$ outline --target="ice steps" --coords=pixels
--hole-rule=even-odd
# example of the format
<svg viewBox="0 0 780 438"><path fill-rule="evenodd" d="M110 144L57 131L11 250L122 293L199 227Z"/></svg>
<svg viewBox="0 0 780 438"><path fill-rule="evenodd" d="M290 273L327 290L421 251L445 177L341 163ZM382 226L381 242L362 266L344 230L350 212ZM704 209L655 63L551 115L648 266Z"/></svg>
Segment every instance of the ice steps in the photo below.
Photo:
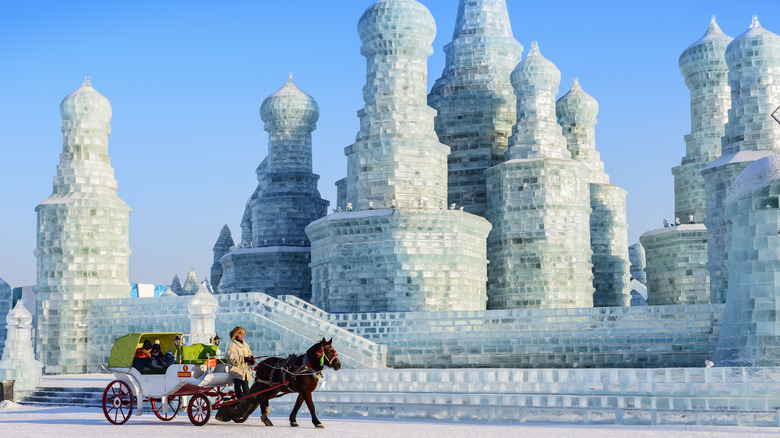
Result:
<svg viewBox="0 0 780 438"><path fill-rule="evenodd" d="M21 404L32 405L57 406L71 406L102 407L102 395L105 388L96 387L76 388L54 387L41 387L34 392L28 395L18 402Z"/></svg>

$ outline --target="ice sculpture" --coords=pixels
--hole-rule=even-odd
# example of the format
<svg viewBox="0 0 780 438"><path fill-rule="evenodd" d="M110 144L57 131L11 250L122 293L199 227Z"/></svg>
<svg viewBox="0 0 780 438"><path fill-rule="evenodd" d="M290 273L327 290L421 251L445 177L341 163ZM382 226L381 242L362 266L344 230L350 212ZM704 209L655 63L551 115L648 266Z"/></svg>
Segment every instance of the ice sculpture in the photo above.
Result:
<svg viewBox="0 0 780 438"><path fill-rule="evenodd" d="M511 72L520 61L523 47L513 36L505 0L460 0L453 38L444 48L446 55L445 67L441 77L436 81L428 97L428 104L439 112L435 120L435 128L441 142L449 146L451 150L448 160L448 203L464 207L465 211L484 217L487 200L484 170L503 161L511 129L516 120L516 101L510 79Z"/></svg>
<svg viewBox="0 0 780 438"><path fill-rule="evenodd" d="M0 277L0 321L5 318L8 313L11 309L13 294L11 287ZM5 341L7 337L7 332L5 326L0 324L0 355L2 355Z"/></svg>
<svg viewBox="0 0 780 438"><path fill-rule="evenodd" d="M627 306L630 302L630 274L627 238L626 191L619 187L609 184L609 177L604 171L604 165L595 146L595 126L597 122L598 104L594 98L583 91L575 76L570 91L556 102L556 114L567 141L567 146L574 160L582 162L586 167L590 193L590 242L593 253L592 257L594 284L593 306L597 307L616 306Z"/></svg>
<svg viewBox="0 0 780 438"><path fill-rule="evenodd" d="M47 367L47 372L79 373L86 371L86 358L87 330L85 322L89 299L127 297L130 291L129 270L129 216L131 209L117 196L117 185L108 153L108 138L112 111L109 101L92 87L88 76L81 87L66 97L59 106L62 119L63 147L53 186L53 194L36 207L38 218L36 256L37 260L38 332L37 355Z"/></svg>
<svg viewBox="0 0 780 438"><path fill-rule="evenodd" d="M731 91L731 106L721 147L722 155L707 165L702 172L705 182L707 213L705 223L708 233L708 257L707 268L710 274L710 298L713 303L725 303L728 286L729 250L731 243L731 225L725 214L725 201L728 191L741 171L753 161L780 152L780 126L771 118L771 114L776 108L778 102L767 97L777 94L777 88L780 81L780 37L762 27L755 16L749 29L731 42L726 49L725 57L728 68L728 80Z"/></svg>
<svg viewBox="0 0 780 438"><path fill-rule="evenodd" d="M179 275L174 275L174 277L170 286L172 292L176 294L177 295L181 295L183 290L180 280L178 276Z"/></svg>
<svg viewBox="0 0 780 438"><path fill-rule="evenodd" d="M8 314L5 319L7 324L6 328L8 334L0 363L0 381L7 380L14 380L14 399L18 400L35 391L40 382L43 364L35 359L33 350L32 335L32 316L20 299L15 306Z"/></svg>
<svg viewBox="0 0 780 438"><path fill-rule="evenodd" d="M211 339L216 333L215 321L219 305L218 301L208 289L207 283L203 281L198 290L187 302L187 306L190 322L190 337L188 340L189 344L200 343L211 344Z"/></svg>
<svg viewBox="0 0 780 438"><path fill-rule="evenodd" d="M228 225L224 225L216 242L213 248L213 263L211 269L211 286L213 290L217 290L223 274L222 266L219 260L223 256L229 252L235 244L234 243L231 232Z"/></svg>
<svg viewBox="0 0 780 438"><path fill-rule="evenodd" d="M560 71L540 53L537 43L533 42L526 58L516 67L511 76L517 99L517 118L506 154L507 161L487 170L488 192L487 216L494 228L488 239L489 276L488 285L489 309L534 307L538 308L589 307L593 305L593 281L590 239L590 199L586 165L573 159L555 113L555 99L560 81Z"/></svg>
<svg viewBox="0 0 780 438"><path fill-rule="evenodd" d="M433 17L424 6L414 0L380 0L366 10L359 21L358 30L362 43L361 52L367 59L367 80L363 91L365 107L358 112L361 122L355 143L345 148L348 161L346 188L346 210L315 221L305 229L312 243L312 303L330 312L485 309L486 257L485 240L491 225L482 218L457 210L447 209L447 146L440 143L434 129L435 110L426 103L427 63L436 29Z"/></svg>
<svg viewBox="0 0 780 438"><path fill-rule="evenodd" d="M751 367L780 366L780 346L777 341L780 337L780 325L776 316L780 310L780 290L777 286L777 274L780 270L780 206L778 202L780 191L780 155L774 155L757 160L747 166L736 179L725 203L725 217L731 224L731 245L729 255L729 285L720 334L713 360L717 366Z"/></svg>
<svg viewBox="0 0 780 438"><path fill-rule="evenodd" d="M648 303L652 305L707 303L711 301L709 275L707 270L708 252L708 232L702 222L706 220L705 183L701 171L707 164L720 155L721 143L730 103L729 86L727 82L726 48L732 39L721 31L713 16L708 29L702 37L684 50L679 59L680 70L690 91L691 133L685 136L686 152L679 166L672 169L675 181L675 226L646 233L640 239L646 251L647 268Z"/></svg>
<svg viewBox="0 0 780 438"><path fill-rule="evenodd" d="M181 292L177 292L178 295L194 295L199 289L199 283L195 272L193 266L189 271L188 275L182 288Z"/></svg>
<svg viewBox="0 0 780 438"><path fill-rule="evenodd" d="M272 296L294 295L306 300L311 299L310 243L304 229L311 222L325 215L329 203L320 197L317 185L319 177L312 171L312 135L319 117L319 107L313 98L299 89L290 74L286 83L263 101L260 110L261 117L269 134L268 155L257 169L258 186L248 203L242 221L242 247L234 249L219 257L215 246L215 259L221 263L223 272L218 292L223 293L254 291L266 293Z"/></svg>

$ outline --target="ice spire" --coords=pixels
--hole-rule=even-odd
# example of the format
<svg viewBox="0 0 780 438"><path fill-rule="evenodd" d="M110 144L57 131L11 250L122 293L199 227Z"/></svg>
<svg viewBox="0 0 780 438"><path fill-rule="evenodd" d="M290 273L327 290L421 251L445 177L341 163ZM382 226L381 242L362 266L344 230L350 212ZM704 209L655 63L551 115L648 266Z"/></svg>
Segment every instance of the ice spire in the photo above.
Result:
<svg viewBox="0 0 780 438"><path fill-rule="evenodd" d="M505 0L459 0L458 15L452 41L444 47L446 58L444 70L441 77L436 81L428 97L428 104L439 112L435 120L435 128L441 142L451 147L448 163L448 202L464 207L467 212L484 216L486 204L486 183L484 171L503 160L512 126L516 120L516 101L510 78L511 72L520 61L523 47L513 36Z"/></svg>

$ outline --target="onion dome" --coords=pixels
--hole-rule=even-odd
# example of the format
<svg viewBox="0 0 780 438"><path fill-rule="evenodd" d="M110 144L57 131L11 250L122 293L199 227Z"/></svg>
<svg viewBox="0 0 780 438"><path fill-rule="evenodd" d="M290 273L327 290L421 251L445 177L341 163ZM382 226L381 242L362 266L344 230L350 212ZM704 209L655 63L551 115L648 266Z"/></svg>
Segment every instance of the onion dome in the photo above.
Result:
<svg viewBox="0 0 780 438"><path fill-rule="evenodd" d="M756 67L780 64L780 36L762 28L756 16L753 16L753 20L748 30L733 40L726 49L726 60L729 70L737 70L747 67Z"/></svg>
<svg viewBox="0 0 780 438"><path fill-rule="evenodd" d="M15 307L7 314L6 319L7 325L11 326L22 327L27 327L31 326L32 322L32 315L25 307L21 298L17 303Z"/></svg>
<svg viewBox="0 0 780 438"><path fill-rule="evenodd" d="M216 313L216 309L220 306L217 300L209 290L207 283L202 281L198 290L189 300L187 304L187 308L189 313L193 315L211 313Z"/></svg>
<svg viewBox="0 0 780 438"><path fill-rule="evenodd" d="M767 186L780 179L780 154L776 154L759 159L746 166L744 170L739 174L732 186L726 200L726 205L731 204L751 195L756 190Z"/></svg>
<svg viewBox="0 0 780 438"><path fill-rule="evenodd" d="M550 61L543 56L539 50L537 41L533 41L526 57L515 68L511 74L511 83L516 90L522 88L532 87L546 89L557 88L560 83L561 78L561 74L557 67Z"/></svg>
<svg viewBox="0 0 780 438"><path fill-rule="evenodd" d="M568 118L575 119L584 118L595 119L599 110L599 106L597 100L582 90L577 77L575 77L572 83L571 90L559 99L556 103L556 115L558 119Z"/></svg>
<svg viewBox="0 0 780 438"><path fill-rule="evenodd" d="M312 124L316 123L319 117L319 107L315 100L309 95L300 90L293 81L292 73L290 73L287 82L277 91L266 98L261 105L260 112L261 118L265 123L286 122L296 122L306 124Z"/></svg>
<svg viewBox="0 0 780 438"><path fill-rule="evenodd" d="M361 17L358 24L358 31L363 47L362 51L364 55L375 53L380 50L396 50L400 47L415 47L423 49L430 55L433 51L431 46L436 34L436 25L433 16L425 6L415 0L380 0L367 8ZM395 41L392 45L388 44L388 40Z"/></svg>
<svg viewBox="0 0 780 438"><path fill-rule="evenodd" d="M727 69L724 53L727 47L733 38L723 33L716 21L713 14L709 27L703 36L683 51L679 58L679 67L682 74L687 78L697 73L718 70L726 71Z"/></svg>
<svg viewBox="0 0 780 438"><path fill-rule="evenodd" d="M70 120L88 120L109 123L112 115L112 110L109 101L92 87L89 75L87 75L81 87L76 90L63 99L60 106L61 117L63 121Z"/></svg>

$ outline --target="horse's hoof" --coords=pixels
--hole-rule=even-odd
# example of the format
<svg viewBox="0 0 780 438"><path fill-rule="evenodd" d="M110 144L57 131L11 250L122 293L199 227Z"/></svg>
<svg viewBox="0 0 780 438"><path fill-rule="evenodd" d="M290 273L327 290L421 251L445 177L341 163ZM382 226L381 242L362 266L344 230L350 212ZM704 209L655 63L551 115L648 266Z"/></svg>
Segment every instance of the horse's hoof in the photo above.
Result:
<svg viewBox="0 0 780 438"><path fill-rule="evenodd" d="M273 423L269 420L263 420L264 425L267 426L273 426Z"/></svg>
<svg viewBox="0 0 780 438"><path fill-rule="evenodd" d="M291 423L290 421L290 426L293 427L297 427L299 426L297 422L293 421Z"/></svg>
<svg viewBox="0 0 780 438"><path fill-rule="evenodd" d="M315 424L316 429L317 428L321 428L321 429L325 427L320 423L321 424Z"/></svg>

